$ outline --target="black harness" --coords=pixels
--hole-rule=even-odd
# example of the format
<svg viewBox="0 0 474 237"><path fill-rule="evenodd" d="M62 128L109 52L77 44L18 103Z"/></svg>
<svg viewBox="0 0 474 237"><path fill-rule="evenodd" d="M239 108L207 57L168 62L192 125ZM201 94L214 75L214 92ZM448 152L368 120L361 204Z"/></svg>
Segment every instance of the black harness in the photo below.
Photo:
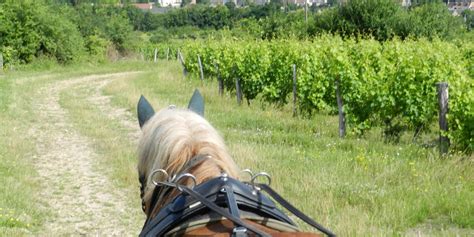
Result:
<svg viewBox="0 0 474 237"><path fill-rule="evenodd" d="M269 194L272 198L295 215L307 223L329 236L335 236L334 234L317 223L290 204L267 185L265 184L258 184L244 183L229 177L224 174L192 188L177 184L173 185L180 190L181 194L176 197L167 205L160 210L154 218L146 221L140 236L163 236L175 228L203 218L216 217L220 218L224 217L233 222L235 226L233 236L247 236L247 231L253 232L260 236L269 236L268 234L242 221L241 217L246 217L254 215L267 220L272 220L293 227L297 229L296 225L288 216L278 209L273 201L261 192L262 189ZM164 188L161 186L156 186L156 188ZM164 190L159 190L158 193Z"/></svg>

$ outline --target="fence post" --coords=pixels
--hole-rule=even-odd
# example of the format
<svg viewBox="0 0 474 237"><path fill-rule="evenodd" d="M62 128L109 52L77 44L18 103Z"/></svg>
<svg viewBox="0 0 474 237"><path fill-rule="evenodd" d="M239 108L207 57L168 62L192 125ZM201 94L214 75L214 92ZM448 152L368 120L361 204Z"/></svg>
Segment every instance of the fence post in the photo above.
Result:
<svg viewBox="0 0 474 237"><path fill-rule="evenodd" d="M202 82L203 84L204 78L202 65L199 53L197 56L198 57L198 61L200 73L201 84Z"/></svg>
<svg viewBox="0 0 474 237"><path fill-rule="evenodd" d="M336 93L338 109L339 119L339 135L341 138L345 137L346 130L345 121L345 114L343 110L343 102L340 90L340 81L338 77L335 82L336 84Z"/></svg>
<svg viewBox="0 0 474 237"><path fill-rule="evenodd" d="M3 55L4 54L0 53L0 72L3 72L3 65L4 63L3 59Z"/></svg>
<svg viewBox="0 0 474 237"><path fill-rule="evenodd" d="M187 75L187 70L185 64L184 59L180 51L179 50L178 48L178 58L181 63L181 64L183 68L183 74L185 78Z"/></svg>
<svg viewBox="0 0 474 237"><path fill-rule="evenodd" d="M223 94L224 86L223 81L220 75L219 68L217 63L214 63L215 69L217 74L218 86L218 90L219 96L223 96Z"/></svg>
<svg viewBox="0 0 474 237"><path fill-rule="evenodd" d="M242 102L242 94L240 82L239 78L237 76L236 81L236 86L237 102L239 106L240 106Z"/></svg>
<svg viewBox="0 0 474 237"><path fill-rule="evenodd" d="M448 112L448 97L449 99L448 90L448 83L446 82L441 82L436 84L437 86L438 97L439 109L439 115L440 137L440 154L447 154L450 143L449 139L446 134L448 131L448 124L446 115Z"/></svg>
<svg viewBox="0 0 474 237"><path fill-rule="evenodd" d="M170 50L171 49L167 48L166 56L166 60L169 60L169 56Z"/></svg>
<svg viewBox="0 0 474 237"><path fill-rule="evenodd" d="M159 49L155 48L154 53L154 61L156 64L157 60L157 56L158 50Z"/></svg>
<svg viewBox="0 0 474 237"><path fill-rule="evenodd" d="M296 104L297 96L297 87L296 69L296 65L294 64L292 65L293 73L293 116L294 118L297 114Z"/></svg>
<svg viewBox="0 0 474 237"><path fill-rule="evenodd" d="M304 9L305 15L305 23L307 23L308 13L308 8L307 4L308 6L308 1L305 1Z"/></svg>

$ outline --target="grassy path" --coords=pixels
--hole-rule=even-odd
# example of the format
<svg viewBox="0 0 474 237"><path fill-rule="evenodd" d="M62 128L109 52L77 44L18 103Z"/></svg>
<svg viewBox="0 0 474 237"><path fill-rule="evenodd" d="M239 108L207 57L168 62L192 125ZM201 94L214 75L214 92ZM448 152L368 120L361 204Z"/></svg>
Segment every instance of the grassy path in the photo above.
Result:
<svg viewBox="0 0 474 237"><path fill-rule="evenodd" d="M35 97L35 103L37 123L30 130L31 136L35 137L38 154L32 159L41 180L42 189L40 193L40 201L47 204L44 208L53 210L53 215L46 222L44 233L56 233L60 235L84 234L103 235L132 235L137 233L137 227L133 221L123 221L133 219L134 212L123 199L121 195L126 190L121 190L114 187L111 181L99 170L95 166L98 155L88 138L81 135L74 126L73 122L69 118L68 111L59 104L60 92L67 91L73 91L80 87L86 86L92 88L98 88L96 84L113 79L119 79L130 75L130 73L118 73L116 74L93 75L71 79L59 82L52 82L39 89ZM100 94L91 94L91 100L100 98ZM101 106L107 107L106 101L97 101Z"/></svg>
<svg viewBox="0 0 474 237"><path fill-rule="evenodd" d="M139 232L144 220L141 212L136 173L132 172L137 164L132 157L140 131L130 112L111 105L110 98L102 94L102 88L113 81L136 77L139 73L128 66L116 65L103 68L79 68L79 70L55 69L51 72L20 72L9 75L0 75L1 120L0 157L2 161L0 167L0 181L4 184L0 189L0 236L72 236L82 235L91 236L136 236ZM129 154L116 154L102 147L103 142L129 150ZM113 136L102 129L120 130L120 140ZM90 136L92 131L98 131L108 137L108 140ZM114 156L115 163L107 163L107 155ZM118 178L115 172L121 172L128 182ZM126 167L127 172L123 172L117 166ZM97 123L99 120L114 127Z"/></svg>

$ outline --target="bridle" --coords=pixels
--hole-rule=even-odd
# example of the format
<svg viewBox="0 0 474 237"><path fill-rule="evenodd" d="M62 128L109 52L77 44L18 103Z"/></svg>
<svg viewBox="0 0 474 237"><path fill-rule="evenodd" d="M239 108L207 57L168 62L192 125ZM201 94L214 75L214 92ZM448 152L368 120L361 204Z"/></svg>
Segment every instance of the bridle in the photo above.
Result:
<svg viewBox="0 0 474 237"><path fill-rule="evenodd" d="M196 178L188 172L200 165L207 160L211 160L209 155L205 154L198 154L190 159L187 163L183 166L182 171L176 173L179 175L174 175L170 177L167 171L163 169L158 169L151 172L148 178L153 183L155 187L153 191L152 196L149 202L149 206L147 210L146 202L144 198L145 194L145 190L147 182L147 178L143 175L139 175L140 189L140 195L142 202L142 209L147 216L146 224L149 220L153 211L156 207L158 201L162 200L171 193L172 189L175 188L175 184L186 178L190 178L194 183L194 187L196 184ZM165 176L166 181L158 181L154 180L156 174L161 174Z"/></svg>

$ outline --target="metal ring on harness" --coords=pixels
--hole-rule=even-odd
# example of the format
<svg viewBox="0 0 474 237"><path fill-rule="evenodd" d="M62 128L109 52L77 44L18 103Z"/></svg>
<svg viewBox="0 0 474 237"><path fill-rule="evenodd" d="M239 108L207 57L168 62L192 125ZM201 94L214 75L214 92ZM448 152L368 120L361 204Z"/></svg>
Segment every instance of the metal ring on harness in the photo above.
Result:
<svg viewBox="0 0 474 237"><path fill-rule="evenodd" d="M270 186L271 184L271 177L268 173L264 172L260 172L252 176L250 183L255 187L256 187L255 185L255 181L258 177L262 176L267 178L268 182L268 184L266 185Z"/></svg>
<svg viewBox="0 0 474 237"><path fill-rule="evenodd" d="M169 177L167 172L165 171L167 170L162 169L158 169L156 170L155 170L150 174L149 179L149 181L150 179L155 186L161 185L159 184L162 182L158 182L153 179L153 177L154 177L156 173L160 172L165 175L165 180Z"/></svg>
<svg viewBox="0 0 474 237"><path fill-rule="evenodd" d="M253 172L249 169L245 169L241 171L241 173L245 173L249 174L251 180L254 175Z"/></svg>
<svg viewBox="0 0 474 237"><path fill-rule="evenodd" d="M174 179L173 180L172 182L176 184L176 186L178 189L178 190L182 191L182 189L178 184L178 182L182 179L187 177L192 179L192 180L194 184L189 188L192 189L196 186L197 182L196 179L197 178L193 175L189 173L183 173L185 174L181 174Z"/></svg>

